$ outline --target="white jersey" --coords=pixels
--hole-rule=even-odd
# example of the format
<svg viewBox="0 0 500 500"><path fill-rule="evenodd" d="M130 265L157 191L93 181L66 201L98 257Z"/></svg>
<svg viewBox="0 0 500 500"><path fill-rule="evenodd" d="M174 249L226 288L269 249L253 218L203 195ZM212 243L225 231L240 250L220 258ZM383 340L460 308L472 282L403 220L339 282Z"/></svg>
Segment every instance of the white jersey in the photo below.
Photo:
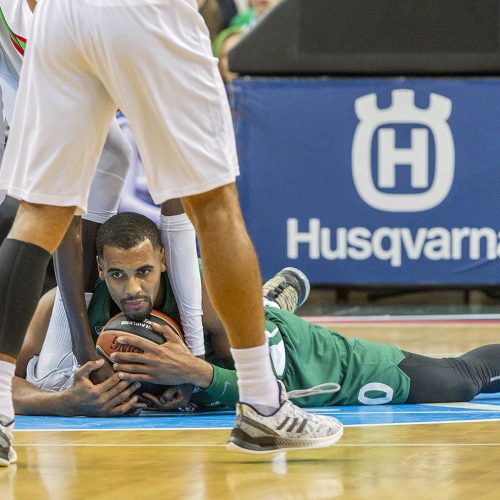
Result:
<svg viewBox="0 0 500 500"><path fill-rule="evenodd" d="M21 70L23 64L24 50L31 31L33 14L25 0L0 0L0 123L2 116L2 103L4 119L11 124L15 102L18 90ZM125 137L121 132L116 122L112 120L102 155L98 164L90 195L88 219L100 224L116 213L121 191L128 171L131 154L131 149ZM0 160L3 154L3 140L0 138ZM5 193L0 193L0 205L3 201Z"/></svg>
<svg viewBox="0 0 500 500"><path fill-rule="evenodd" d="M18 87L25 45L30 32L33 15L25 0L0 0L0 85L2 89L5 117L10 124L12 116L15 99Z"/></svg>

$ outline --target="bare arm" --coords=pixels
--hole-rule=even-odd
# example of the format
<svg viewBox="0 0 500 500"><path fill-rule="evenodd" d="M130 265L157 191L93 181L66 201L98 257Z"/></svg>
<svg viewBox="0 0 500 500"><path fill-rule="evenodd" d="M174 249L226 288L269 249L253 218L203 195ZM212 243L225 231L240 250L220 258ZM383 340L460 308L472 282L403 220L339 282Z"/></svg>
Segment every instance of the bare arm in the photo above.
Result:
<svg viewBox="0 0 500 500"><path fill-rule="evenodd" d="M110 356L115 364L113 366L122 380L137 381L145 381L163 385L172 385L191 384L203 388L208 387L211 383L213 375L213 365L193 355L178 336L162 325L153 324L153 329L162 334L167 341L159 346L141 338L121 338L117 342L137 347L144 353L129 353L115 352Z"/></svg>
<svg viewBox="0 0 500 500"><path fill-rule="evenodd" d="M55 298L55 288L45 294L40 300L27 332L16 366L16 375L13 381L13 397L16 414L70 416L75 415L98 416L119 416L144 406L137 403L137 399L131 395L136 391L137 385L122 381L114 374L99 385L93 385L89 378L90 374L101 367L104 361L90 361L76 371L73 384L66 390L59 392L51 392L39 389L25 380L27 365L32 356L40 353L46 334Z"/></svg>
<svg viewBox="0 0 500 500"><path fill-rule="evenodd" d="M133 395L140 385L120 380L116 374L99 384L95 385L90 381L90 374L103 364L104 360L90 361L76 371L72 385L63 391L57 392L50 392L39 389L20 377L14 377L13 384L13 395L15 414L41 415L75 416L79 415L88 416L109 417L122 416L146 406L138 402L138 397Z"/></svg>
<svg viewBox="0 0 500 500"><path fill-rule="evenodd" d="M43 295L39 302L29 326L27 332L25 339L16 363L16 376L24 378L26 375L26 368L29 361L33 356L40 353L45 338L51 315L55 297L56 289L54 288Z"/></svg>
<svg viewBox="0 0 500 500"><path fill-rule="evenodd" d="M15 376L13 380L13 398L15 413L27 415L46 415L71 416L67 403L65 391L61 392L49 392L39 389L19 376Z"/></svg>
<svg viewBox="0 0 500 500"><path fill-rule="evenodd" d="M225 369L211 364L192 355L186 347L178 337L160 325L154 325L153 328L163 334L167 341L163 344L157 345L140 338L120 338L118 342L140 348L144 353L122 352L112 354L112 358L115 363L114 367L121 379L129 381L145 381L165 385L175 385L163 393L161 398L145 394L160 410L171 410L187 404L191 391L187 393L187 398L183 397L182 393L186 384L193 384L205 390L209 397L233 408L239 397L235 370Z"/></svg>
<svg viewBox="0 0 500 500"><path fill-rule="evenodd" d="M54 263L58 285L63 299L64 306L70 327L73 352L78 361L82 365L88 361L99 359L90 331L87 309L85 301L85 280L83 262L83 248L81 234L81 218L75 216L63 240L54 255Z"/></svg>

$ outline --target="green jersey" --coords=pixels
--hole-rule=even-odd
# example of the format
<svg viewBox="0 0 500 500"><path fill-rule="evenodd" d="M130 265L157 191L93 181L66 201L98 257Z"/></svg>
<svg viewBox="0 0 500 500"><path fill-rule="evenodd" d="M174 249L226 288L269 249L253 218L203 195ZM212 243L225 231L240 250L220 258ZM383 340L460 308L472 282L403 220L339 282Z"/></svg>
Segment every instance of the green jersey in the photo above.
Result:
<svg viewBox="0 0 500 500"><path fill-rule="evenodd" d="M323 383L332 382L340 384L341 390L332 394L321 394L305 398L298 398L293 401L300 406L317 406L373 404L400 404L405 402L408 396L410 380L408 376L397 366L404 358L404 354L395 346L345 338L341 335L318 325L311 324L292 314L278 309L268 308L265 313L265 325L273 368L277 378L283 381L287 391L309 388ZM211 386L195 395L203 404L219 402L227 406L233 406L238 398L236 376L234 371L219 367L214 361L214 377ZM210 398L202 400L203 393Z"/></svg>

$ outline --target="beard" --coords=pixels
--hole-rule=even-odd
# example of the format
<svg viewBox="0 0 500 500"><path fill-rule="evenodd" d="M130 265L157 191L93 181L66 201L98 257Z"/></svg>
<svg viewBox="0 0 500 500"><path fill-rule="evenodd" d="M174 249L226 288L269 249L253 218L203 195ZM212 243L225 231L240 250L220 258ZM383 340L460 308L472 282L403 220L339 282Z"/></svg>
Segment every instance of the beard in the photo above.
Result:
<svg viewBox="0 0 500 500"><path fill-rule="evenodd" d="M153 309L153 305L151 299L148 297L142 296L135 299L136 300L144 300L143 306L139 309L133 309L127 305L127 301L132 299L122 300L121 303L121 309L126 315L129 319L140 322L147 318Z"/></svg>

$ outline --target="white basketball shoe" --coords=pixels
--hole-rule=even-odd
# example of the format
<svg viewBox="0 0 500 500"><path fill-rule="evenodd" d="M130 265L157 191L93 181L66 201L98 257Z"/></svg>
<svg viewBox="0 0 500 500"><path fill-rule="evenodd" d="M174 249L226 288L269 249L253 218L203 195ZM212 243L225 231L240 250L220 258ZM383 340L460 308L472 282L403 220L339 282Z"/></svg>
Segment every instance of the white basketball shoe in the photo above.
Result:
<svg viewBox="0 0 500 500"><path fill-rule="evenodd" d="M0 466L7 466L17 461L17 455L13 447L13 439L14 419L6 423L0 418Z"/></svg>
<svg viewBox="0 0 500 500"><path fill-rule="evenodd" d="M251 453L266 453L305 448L321 448L333 445L343 436L343 423L332 417L315 415L304 411L289 401L284 385L278 380L280 391L280 407L272 414L268 416L263 415L251 405L241 402L237 404L236 409L237 419L226 448ZM327 392L336 392L337 389Z"/></svg>

